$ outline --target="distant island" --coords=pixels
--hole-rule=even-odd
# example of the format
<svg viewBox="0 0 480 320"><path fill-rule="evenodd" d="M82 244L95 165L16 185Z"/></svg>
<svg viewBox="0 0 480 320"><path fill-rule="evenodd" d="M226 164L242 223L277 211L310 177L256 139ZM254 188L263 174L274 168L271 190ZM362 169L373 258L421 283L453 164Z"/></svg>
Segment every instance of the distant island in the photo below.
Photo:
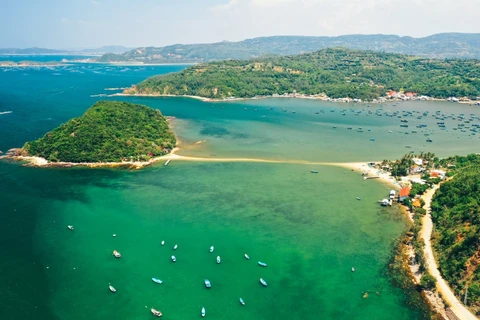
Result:
<svg viewBox="0 0 480 320"><path fill-rule="evenodd" d="M170 153L175 146L176 142L175 136L171 130L166 119L159 110L155 110L143 105L113 101L100 101L87 110L84 115L73 119L55 129L39 139L25 143L22 149L17 149L9 153L9 157L29 161L33 164L41 165L56 164L63 166L69 166L79 164L103 164L107 165L114 163L139 166L150 163L153 158Z"/></svg>
<svg viewBox="0 0 480 320"><path fill-rule="evenodd" d="M115 53L120 54L132 49L127 47L119 46L104 46L99 48L79 49L53 49L33 47L29 48L0 48L0 56L5 55L59 55L63 54L76 55L85 55L96 54Z"/></svg>
<svg viewBox="0 0 480 320"><path fill-rule="evenodd" d="M148 64L171 63L200 63L223 60L241 60L271 56L293 55L317 51L325 48L342 47L352 49L413 55L431 58L480 58L480 34L458 33L443 33L421 38L405 37L394 35L347 35L335 37L317 36L276 36L255 38L237 42L222 41L217 43L201 44L178 44L161 47L141 47L119 54L111 51L101 57L96 61L107 63L141 63Z"/></svg>
<svg viewBox="0 0 480 320"><path fill-rule="evenodd" d="M436 98L463 97L474 99L480 96L480 64L478 60L456 59L435 60L397 54L334 48L300 55L263 58L248 60L232 60L195 65L176 73L151 77L131 88L124 91L124 94L139 95L185 95L213 99L251 98L258 97L287 95L296 97L303 96L315 98L341 98L348 97L356 99L371 100L386 96L395 96L400 91L411 97L427 96Z"/></svg>

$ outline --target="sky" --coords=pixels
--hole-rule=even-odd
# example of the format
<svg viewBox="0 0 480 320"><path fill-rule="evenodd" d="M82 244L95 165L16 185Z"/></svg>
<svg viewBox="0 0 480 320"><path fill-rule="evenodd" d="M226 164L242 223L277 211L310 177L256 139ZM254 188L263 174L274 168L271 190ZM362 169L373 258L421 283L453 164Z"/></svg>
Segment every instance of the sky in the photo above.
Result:
<svg viewBox="0 0 480 320"><path fill-rule="evenodd" d="M444 32L457 32L480 33L480 23L477 16L480 11L480 0L0 0L0 48L16 47L20 48L33 47L55 48L59 49L92 48L108 45L122 45L130 47L161 46L179 43L207 43L223 41L237 41L260 36L288 35L331 36L350 34L394 34L404 36L421 37Z"/></svg>

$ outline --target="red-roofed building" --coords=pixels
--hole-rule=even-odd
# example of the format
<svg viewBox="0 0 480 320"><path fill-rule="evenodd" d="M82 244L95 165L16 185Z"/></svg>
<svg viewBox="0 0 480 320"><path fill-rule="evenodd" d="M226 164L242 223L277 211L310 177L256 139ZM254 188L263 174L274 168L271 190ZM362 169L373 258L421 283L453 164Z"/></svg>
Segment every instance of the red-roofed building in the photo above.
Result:
<svg viewBox="0 0 480 320"><path fill-rule="evenodd" d="M409 193L410 195L411 188L405 187L407 188L402 188L399 193L399 201L403 201L404 199L409 198Z"/></svg>

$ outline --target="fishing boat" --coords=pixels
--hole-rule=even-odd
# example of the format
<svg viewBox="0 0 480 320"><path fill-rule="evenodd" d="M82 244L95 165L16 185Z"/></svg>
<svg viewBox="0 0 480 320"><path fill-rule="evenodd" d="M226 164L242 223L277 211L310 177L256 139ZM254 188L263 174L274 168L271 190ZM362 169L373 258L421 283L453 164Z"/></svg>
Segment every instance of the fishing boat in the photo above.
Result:
<svg viewBox="0 0 480 320"><path fill-rule="evenodd" d="M165 241L162 241L161 243L162 247L165 243Z"/></svg>
<svg viewBox="0 0 480 320"><path fill-rule="evenodd" d="M221 259L220 256L217 256L217 260L216 258L217 264L219 264L221 263Z"/></svg>
<svg viewBox="0 0 480 320"><path fill-rule="evenodd" d="M356 197L357 200L361 200L361 198L360 197Z"/></svg>
<svg viewBox="0 0 480 320"><path fill-rule="evenodd" d="M205 278L204 283L206 287L207 288L211 288L211 283L207 278L206 280Z"/></svg>
<svg viewBox="0 0 480 320"><path fill-rule="evenodd" d="M211 254L214 250L214 246L211 246L210 248L210 252Z"/></svg>
<svg viewBox="0 0 480 320"><path fill-rule="evenodd" d="M152 278L152 281L158 284L162 284L163 281L157 278Z"/></svg>
<svg viewBox="0 0 480 320"><path fill-rule="evenodd" d="M176 243L173 248L173 250L175 250L179 247L178 246Z"/></svg>
<svg viewBox="0 0 480 320"><path fill-rule="evenodd" d="M428 142L432 142L432 139L428 138L426 141Z"/></svg>
<svg viewBox="0 0 480 320"><path fill-rule="evenodd" d="M109 290L114 293L116 292L116 289L111 285L109 285Z"/></svg>
<svg viewBox="0 0 480 320"><path fill-rule="evenodd" d="M72 225L68 225L67 228L72 231L74 230L74 227Z"/></svg>
<svg viewBox="0 0 480 320"><path fill-rule="evenodd" d="M116 234L111 235L114 237L116 237Z"/></svg>
<svg viewBox="0 0 480 320"><path fill-rule="evenodd" d="M318 173L318 171L316 170L311 170L311 173Z"/></svg>
<svg viewBox="0 0 480 320"><path fill-rule="evenodd" d="M159 311L153 308L151 308L151 312L154 316L161 317L162 315L163 314Z"/></svg>
<svg viewBox="0 0 480 320"><path fill-rule="evenodd" d="M354 272L355 270L354 266L353 268L352 266L351 271Z"/></svg>
<svg viewBox="0 0 480 320"><path fill-rule="evenodd" d="M116 258L120 258L121 256L120 252L116 251L118 250L113 250L113 254Z"/></svg>
<svg viewBox="0 0 480 320"><path fill-rule="evenodd" d="M245 258L248 260L251 258L247 255L249 254L244 254Z"/></svg>
<svg viewBox="0 0 480 320"><path fill-rule="evenodd" d="M260 282L263 286L267 287L267 282L262 278L260 278Z"/></svg>
<svg viewBox="0 0 480 320"><path fill-rule="evenodd" d="M176 258L173 254L171 257L172 262L176 262Z"/></svg>
<svg viewBox="0 0 480 320"><path fill-rule="evenodd" d="M205 317L206 313L205 307L202 307L201 313L202 317Z"/></svg>
<svg viewBox="0 0 480 320"><path fill-rule="evenodd" d="M241 305L245 305L245 302L244 301L240 296L239 300L241 304Z"/></svg>
<svg viewBox="0 0 480 320"><path fill-rule="evenodd" d="M267 267L267 264L263 262L259 261L258 260L258 264L263 267Z"/></svg>
<svg viewBox="0 0 480 320"><path fill-rule="evenodd" d="M169 159L165 162L164 166L168 166L169 162L170 164L171 159Z"/></svg>

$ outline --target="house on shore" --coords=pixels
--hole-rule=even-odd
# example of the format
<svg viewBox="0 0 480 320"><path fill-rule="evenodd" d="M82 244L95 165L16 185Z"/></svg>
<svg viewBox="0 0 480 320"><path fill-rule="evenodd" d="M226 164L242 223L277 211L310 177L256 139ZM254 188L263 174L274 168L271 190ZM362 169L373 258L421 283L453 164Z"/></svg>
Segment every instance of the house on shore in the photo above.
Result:
<svg viewBox="0 0 480 320"><path fill-rule="evenodd" d="M407 187L403 188L402 188L399 193L399 200L397 201L401 202L408 198L410 198L410 194L411 188Z"/></svg>

